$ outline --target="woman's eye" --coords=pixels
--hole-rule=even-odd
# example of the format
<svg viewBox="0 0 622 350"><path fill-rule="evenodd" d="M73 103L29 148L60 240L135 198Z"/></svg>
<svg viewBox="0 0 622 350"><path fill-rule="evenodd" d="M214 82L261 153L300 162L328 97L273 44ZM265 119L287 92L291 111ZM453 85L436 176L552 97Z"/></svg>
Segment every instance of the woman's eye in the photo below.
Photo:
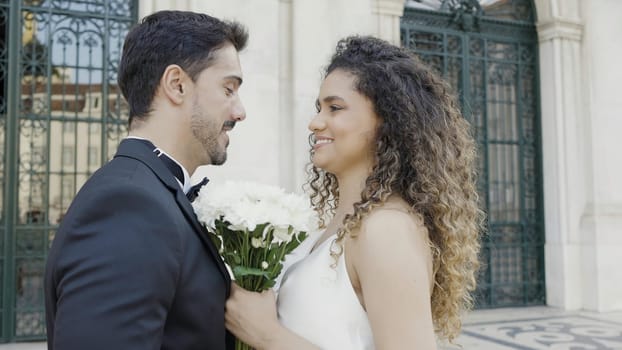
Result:
<svg viewBox="0 0 622 350"><path fill-rule="evenodd" d="M233 89L226 87L225 86L226 95L229 96L232 94L233 94Z"/></svg>
<svg viewBox="0 0 622 350"><path fill-rule="evenodd" d="M329 107L331 112L337 111L342 109L342 107L337 105L330 105Z"/></svg>

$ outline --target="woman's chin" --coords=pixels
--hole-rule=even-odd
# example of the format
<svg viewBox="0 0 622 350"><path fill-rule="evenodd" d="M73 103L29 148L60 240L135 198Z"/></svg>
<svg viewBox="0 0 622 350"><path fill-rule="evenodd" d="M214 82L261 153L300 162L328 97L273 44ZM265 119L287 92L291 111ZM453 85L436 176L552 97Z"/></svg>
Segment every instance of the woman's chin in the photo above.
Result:
<svg viewBox="0 0 622 350"><path fill-rule="evenodd" d="M316 155L314 155L311 159L311 161L314 167L319 168L324 170L326 164L325 163L321 158Z"/></svg>
<svg viewBox="0 0 622 350"><path fill-rule="evenodd" d="M329 173L333 173L330 170L330 168L327 164L314 161L313 162L314 167L320 169L325 172Z"/></svg>

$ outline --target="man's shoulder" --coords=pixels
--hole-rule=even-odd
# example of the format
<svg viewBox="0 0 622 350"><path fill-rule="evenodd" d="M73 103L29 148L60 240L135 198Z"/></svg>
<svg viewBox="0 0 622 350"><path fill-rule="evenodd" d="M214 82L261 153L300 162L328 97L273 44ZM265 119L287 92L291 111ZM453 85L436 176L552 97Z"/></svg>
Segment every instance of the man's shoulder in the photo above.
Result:
<svg viewBox="0 0 622 350"><path fill-rule="evenodd" d="M148 167L140 161L127 158L115 158L96 171L82 186L74 198L66 214L106 211L116 211L129 206L141 206L148 205L153 209L159 208L163 211L169 211L174 202L172 193L159 179L157 175Z"/></svg>
<svg viewBox="0 0 622 350"><path fill-rule="evenodd" d="M146 175L155 178L155 175L151 169L143 162L137 159L128 157L119 156L113 158L105 164L93 174L93 177L100 176L108 176L125 177L130 178L134 176L144 176Z"/></svg>
<svg viewBox="0 0 622 350"><path fill-rule="evenodd" d="M92 175L84 184L83 190L100 188L100 187L123 188L135 188L138 190L141 188L155 190L160 182L156 174L150 168L140 161L131 158L121 157L116 157L108 162L95 172Z"/></svg>
<svg viewBox="0 0 622 350"><path fill-rule="evenodd" d="M127 225L130 221L140 218L149 218L141 221L145 227L167 223L168 226L173 226L177 222L179 213L174 196L159 180L157 176L146 166L140 162L114 159L96 172L86 181L73 200L67 211L57 233L79 231L84 222L96 223L104 228L113 225Z"/></svg>

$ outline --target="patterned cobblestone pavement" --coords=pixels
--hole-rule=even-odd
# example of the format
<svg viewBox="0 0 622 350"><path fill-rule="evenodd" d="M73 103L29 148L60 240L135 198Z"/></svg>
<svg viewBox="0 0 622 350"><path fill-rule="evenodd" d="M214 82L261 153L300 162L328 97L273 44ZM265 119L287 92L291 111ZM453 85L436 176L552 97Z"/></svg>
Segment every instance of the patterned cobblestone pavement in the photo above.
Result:
<svg viewBox="0 0 622 350"><path fill-rule="evenodd" d="M465 323L462 334L457 341L465 350L506 350L510 349L527 350L591 350L622 349L622 312L606 313L598 313L578 311L574 312L565 312L554 308L539 307L535 308L501 309L476 311L469 315ZM453 346L446 346L442 349L452 350L460 348Z"/></svg>
<svg viewBox="0 0 622 350"><path fill-rule="evenodd" d="M445 345L439 348L443 350L594 350L622 350L622 312L600 313L580 311L574 311L570 312L548 307L531 307L525 308L482 310L474 311L466 318L462 334L456 341L462 347ZM45 342L0 345L0 350L46 350Z"/></svg>

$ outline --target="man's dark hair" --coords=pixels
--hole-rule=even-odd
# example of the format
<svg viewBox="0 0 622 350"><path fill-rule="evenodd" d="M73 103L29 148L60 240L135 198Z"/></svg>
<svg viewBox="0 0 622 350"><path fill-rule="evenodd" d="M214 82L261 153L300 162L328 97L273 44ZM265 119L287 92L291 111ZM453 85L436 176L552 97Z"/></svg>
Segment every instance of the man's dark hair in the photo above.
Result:
<svg viewBox="0 0 622 350"><path fill-rule="evenodd" d="M195 81L201 71L208 67L215 51L230 43L239 51L246 46L248 35L246 28L238 22L223 21L205 14L183 11L160 11L146 17L128 33L123 47L123 51L118 70L118 84L129 105L130 110L129 119L130 126L134 117L144 117L150 112L151 105L161 78L167 66L177 64Z"/></svg>

